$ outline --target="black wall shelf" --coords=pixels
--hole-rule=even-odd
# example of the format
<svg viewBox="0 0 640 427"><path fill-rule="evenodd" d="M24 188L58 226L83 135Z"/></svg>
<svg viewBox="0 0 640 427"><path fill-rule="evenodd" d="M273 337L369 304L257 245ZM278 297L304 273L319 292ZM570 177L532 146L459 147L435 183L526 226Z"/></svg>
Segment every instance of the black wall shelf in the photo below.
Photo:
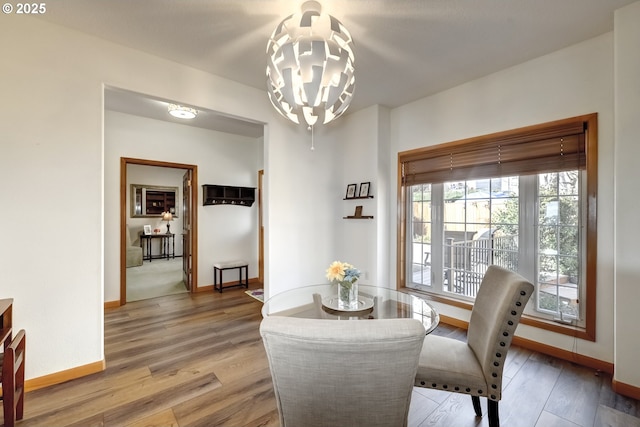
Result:
<svg viewBox="0 0 640 427"><path fill-rule="evenodd" d="M369 196L363 196L361 197L359 196L347 198L343 198L343 200L348 200L365 199L372 199L375 197L371 195Z"/></svg>
<svg viewBox="0 0 640 427"><path fill-rule="evenodd" d="M203 184L203 206L218 205L234 205L251 207L255 200L255 188L251 187L228 186L220 185L215 185Z"/></svg>

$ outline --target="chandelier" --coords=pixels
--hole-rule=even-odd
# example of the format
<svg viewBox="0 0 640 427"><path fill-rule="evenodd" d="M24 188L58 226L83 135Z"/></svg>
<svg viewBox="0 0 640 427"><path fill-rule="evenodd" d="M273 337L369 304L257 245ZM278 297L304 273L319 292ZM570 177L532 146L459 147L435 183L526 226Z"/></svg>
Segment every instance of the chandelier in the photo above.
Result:
<svg viewBox="0 0 640 427"><path fill-rule="evenodd" d="M305 122L311 130L317 122L325 124L341 116L348 107L352 99L355 84L353 42L350 34L340 21L328 14L321 14L321 5L315 1L307 1L301 5L301 11L286 18L276 27L267 44L268 64L266 70L269 99L278 112L288 119L298 124Z"/></svg>

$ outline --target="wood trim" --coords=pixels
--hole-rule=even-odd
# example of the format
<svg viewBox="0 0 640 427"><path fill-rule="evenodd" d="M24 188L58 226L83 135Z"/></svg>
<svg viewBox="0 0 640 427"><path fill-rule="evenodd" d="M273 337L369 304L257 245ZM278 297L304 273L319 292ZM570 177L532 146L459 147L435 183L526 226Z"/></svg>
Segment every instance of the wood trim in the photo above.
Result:
<svg viewBox="0 0 640 427"><path fill-rule="evenodd" d="M406 288L406 268L404 260L406 259L406 239L405 235L406 231L406 217L405 194L404 187L402 183L403 165L400 159L400 153L398 154L397 175L397 232L396 245L397 251L396 258L396 289Z"/></svg>
<svg viewBox="0 0 640 427"><path fill-rule="evenodd" d="M119 304L122 305L126 304L126 223L126 197L127 175L127 159L121 157L120 162L120 299Z"/></svg>
<svg viewBox="0 0 640 427"><path fill-rule="evenodd" d="M588 329L585 329L574 326L536 318L527 315L523 315L520 323L530 326L549 331L578 338L589 341L595 342L595 337L590 334Z"/></svg>
<svg viewBox="0 0 640 427"><path fill-rule="evenodd" d="M104 303L104 310L116 308L121 306L120 300L116 300L114 301L108 301Z"/></svg>
<svg viewBox="0 0 640 427"><path fill-rule="evenodd" d="M475 147L494 144L496 141L504 144L525 142L562 136L566 134L572 134L581 133L583 129L580 123L589 121L592 116L596 116L597 112L583 115L507 130L479 136L475 136L442 144L435 146L421 147L401 152L401 157L403 161L411 161L419 159L423 156L425 151L435 152L436 154L443 153L447 153L452 150L463 151L468 151L469 143Z"/></svg>
<svg viewBox="0 0 640 427"><path fill-rule="evenodd" d="M468 325L470 324L466 321L465 321L452 317L440 314L439 317L440 318L440 322L449 325L466 330L468 330Z"/></svg>
<svg viewBox="0 0 640 427"><path fill-rule="evenodd" d="M640 387L633 386L628 384L617 381L614 378L612 381L612 388L614 392L630 397L637 400L640 400Z"/></svg>
<svg viewBox="0 0 640 427"><path fill-rule="evenodd" d="M587 292L585 304L586 334L590 340L595 342L596 338L597 269L597 198L598 176L598 115L596 113L584 117L586 122L586 139L587 183L586 187L587 197L587 215L586 224L587 228L586 235L587 248L586 253L586 274Z"/></svg>
<svg viewBox="0 0 640 427"><path fill-rule="evenodd" d="M614 367L613 363L608 362L565 350L516 336L514 336L512 343L521 347L544 354L597 370L611 374L614 372Z"/></svg>
<svg viewBox="0 0 640 427"><path fill-rule="evenodd" d="M264 209L263 202L263 190L264 170L258 170L258 231L259 235L258 236L259 240L258 245L258 279L260 283L264 283L264 233L263 210Z"/></svg>
<svg viewBox="0 0 640 427"><path fill-rule="evenodd" d="M570 325L558 323L533 317L529 315L524 314L521 318L520 323L535 327L541 329L586 340L595 342L595 338L590 335L586 329ZM410 288L403 288L401 291L415 295L421 298L427 298L428 300L471 311L473 307L471 303L450 298L439 294L417 291ZM448 324L454 323L444 322Z"/></svg>
<svg viewBox="0 0 640 427"><path fill-rule="evenodd" d="M213 284L209 285L207 285L199 287L197 291L198 292L212 292L214 291ZM249 285L253 285L256 284L262 285L262 283L259 278L255 277L253 278L249 278L248 281ZM225 282L222 284L223 288L226 286L232 286L240 283L237 279L236 281ZM218 293L217 289L215 292ZM238 288L236 289L240 289L242 288Z"/></svg>
<svg viewBox="0 0 640 427"><path fill-rule="evenodd" d="M106 363L104 359L103 360L62 371L40 377L35 378L25 381L25 391L27 392L36 390L65 382L71 380L79 378L96 373L104 371L106 368Z"/></svg>
<svg viewBox="0 0 640 427"><path fill-rule="evenodd" d="M197 251L198 245L198 212L197 208L198 194L197 190L198 186L197 173L198 169L197 165L125 157L121 157L120 160L120 298L119 305L126 305L126 268L122 267L126 265L126 221L127 217L126 206L127 176L127 165L130 164L171 168L191 170L191 177L193 192L191 199L191 234L192 276L192 283L193 287L192 292L198 292L198 255ZM105 303L105 307L112 307L111 302Z"/></svg>
<svg viewBox="0 0 640 427"><path fill-rule="evenodd" d="M199 189L198 182L198 165L192 165L191 168L192 171L191 176L191 186L192 192L190 200L191 200L191 231L190 235L191 241L191 263L192 269L191 273L192 277L192 292L198 292L198 233L198 198L201 193L197 190Z"/></svg>

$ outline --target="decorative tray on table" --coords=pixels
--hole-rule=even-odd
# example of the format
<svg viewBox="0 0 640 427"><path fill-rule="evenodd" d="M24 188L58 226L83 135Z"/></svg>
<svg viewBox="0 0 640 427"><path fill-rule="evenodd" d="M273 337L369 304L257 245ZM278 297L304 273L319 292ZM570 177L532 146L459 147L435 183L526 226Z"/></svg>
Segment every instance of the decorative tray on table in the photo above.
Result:
<svg viewBox="0 0 640 427"><path fill-rule="evenodd" d="M366 297L358 296L358 307L353 309L349 309L339 308L337 296L332 296L330 297L326 297L322 299L322 303L323 307L327 312L332 313L355 313L368 312L372 311L374 303L373 299Z"/></svg>

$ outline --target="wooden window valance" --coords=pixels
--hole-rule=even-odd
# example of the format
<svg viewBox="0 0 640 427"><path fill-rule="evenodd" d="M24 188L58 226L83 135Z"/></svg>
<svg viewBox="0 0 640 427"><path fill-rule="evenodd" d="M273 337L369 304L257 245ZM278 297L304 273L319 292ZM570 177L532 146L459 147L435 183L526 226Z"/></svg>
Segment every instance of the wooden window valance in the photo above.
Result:
<svg viewBox="0 0 640 427"><path fill-rule="evenodd" d="M585 141L590 119L594 114L482 136L399 153L399 163L401 167L402 184L407 185L488 178L502 176L533 174L547 172L586 168L587 160Z"/></svg>

